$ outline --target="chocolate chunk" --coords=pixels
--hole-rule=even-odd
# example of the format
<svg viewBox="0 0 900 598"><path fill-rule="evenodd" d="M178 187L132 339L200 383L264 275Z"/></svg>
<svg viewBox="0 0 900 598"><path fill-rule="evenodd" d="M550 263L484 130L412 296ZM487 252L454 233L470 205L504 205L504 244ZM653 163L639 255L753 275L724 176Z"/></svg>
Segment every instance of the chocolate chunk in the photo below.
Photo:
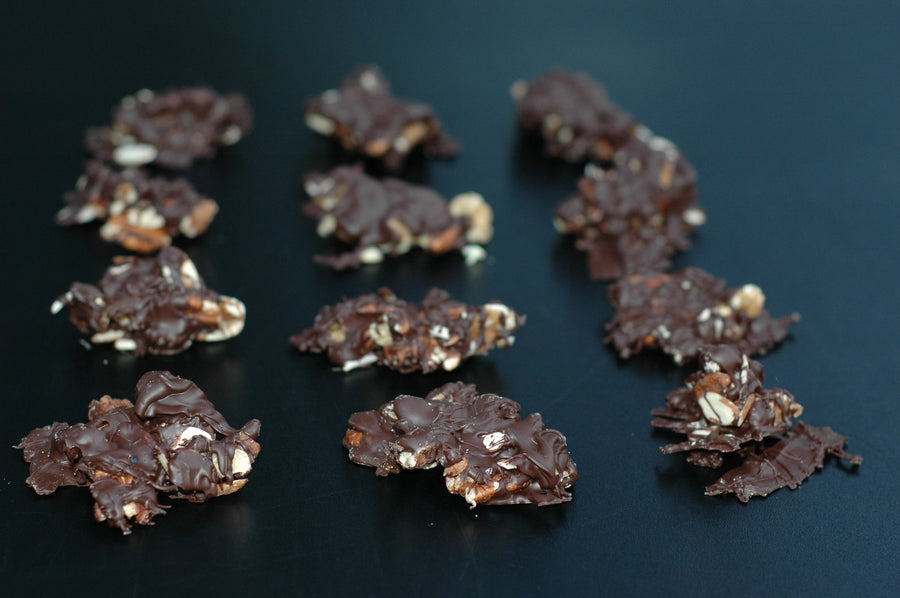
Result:
<svg viewBox="0 0 900 598"><path fill-rule="evenodd" d="M388 82L376 65L367 65L359 67L345 79L338 90L330 89L306 102L305 116L308 126L320 134L334 137L346 150L379 160L390 170L396 171L402 168L408 156L416 147L421 146L426 155L443 158L455 156L458 152L458 143L443 132L442 126L432 109L427 105L405 101L393 96Z"/></svg>
<svg viewBox="0 0 900 598"><path fill-rule="evenodd" d="M251 129L253 117L248 101L242 94L233 93L222 96L209 87L187 87L158 93L145 89L124 98L114 110L112 116L112 126L88 130L84 145L98 159L115 162L121 166L139 166L152 163L163 168L186 169L198 158L213 158L218 146L231 145L239 141Z"/></svg>
<svg viewBox="0 0 900 598"><path fill-rule="evenodd" d="M416 371L427 373L441 369L451 371L469 356L483 354L496 347L508 347L515 341L513 334L525 321L525 317L498 301L479 306L472 306L453 300L446 291L434 288L430 290L421 304L409 303L400 299L384 287L375 294L369 294L324 307L315 318L314 327L292 337L289 341L301 351L323 352L344 371L375 364L406 373Z"/></svg>
<svg viewBox="0 0 900 598"><path fill-rule="evenodd" d="M253 463L259 452L259 420L252 420L239 429L233 429L196 385L169 372L150 371L137 382L135 402L105 396L90 403L88 423L75 424L57 423L33 430L15 448L23 450L25 459L30 465L30 475L25 482L39 494L51 494L60 486L88 486L95 501L94 514L97 521L106 521L128 535L132 523L150 525L154 516L164 514L166 507L158 503L159 493L198 502L235 492L245 485Z"/></svg>
<svg viewBox="0 0 900 598"><path fill-rule="evenodd" d="M560 203L556 209L554 224L559 232L576 236L576 247L588 253L590 275L595 279L609 279L653 269L661 270L670 266L670 256L677 251L689 248L692 228L705 222L705 213L696 205L696 173L672 142L654 135L643 126L637 126L634 137L615 152L612 165L606 170L589 163L578 186L578 194Z"/></svg>
<svg viewBox="0 0 900 598"><path fill-rule="evenodd" d="M97 286L76 282L71 285L69 291L57 298L51 307L52 313L57 313L67 306L70 310L70 321L83 333L92 334L91 341L96 344L113 342L116 349L135 353L174 354L185 350L196 340L208 342L222 341L234 337L242 331L245 318L245 305L236 298L221 295L206 287L194 264L183 251L174 247L165 247L154 257L117 256Z"/></svg>
<svg viewBox="0 0 900 598"><path fill-rule="evenodd" d="M729 289L725 282L698 268L687 268L680 272L670 274L655 272L631 275L609 286L607 296L617 312L607 326L609 333L605 341L614 345L621 358L627 358L648 347L657 347L674 358L675 363L680 364L696 359L705 348L718 344L729 344L750 355L763 355L788 335L788 327L800 319L798 314L773 319L764 308L765 297L759 286L747 284L737 289Z"/></svg>
<svg viewBox="0 0 900 598"><path fill-rule="evenodd" d="M667 407L654 410L652 426L686 435L687 441L666 446L660 450L665 453L693 452L690 461L698 465L718 467L722 461L714 457L700 455L704 450L725 453L737 451L750 442L757 442L790 429L793 417L799 416L804 409L787 390L764 388L762 384L765 377L762 365L728 344L712 347L700 356L701 370L691 375L683 386L667 396Z"/></svg>
<svg viewBox="0 0 900 598"><path fill-rule="evenodd" d="M857 466L862 463L862 456L846 454L844 447L848 439L836 433L829 427L812 427L798 421L795 427L784 435L778 443L767 448L756 445L743 452L744 464L726 473L716 482L706 488L706 495L734 493L740 501L747 502L754 496L765 496L782 487L795 489L818 469L822 468L826 457L830 454Z"/></svg>
<svg viewBox="0 0 900 598"><path fill-rule="evenodd" d="M458 382L447 384L431 391L424 399L403 394L376 410L356 413L350 419L343 443L353 462L377 468L376 475L387 475L405 469L426 469L441 465L448 490L463 497L473 508L479 504L526 504L549 505L569 501L573 496L566 490L578 479L577 469L568 452L565 437L558 431L546 428L539 413L520 419L518 403L494 394L479 394L474 386Z"/></svg>
<svg viewBox="0 0 900 598"><path fill-rule="evenodd" d="M316 261L338 270L356 267L363 263L379 263L387 255L395 256L405 254L416 246L435 255L461 249L469 264L485 259L486 253L483 247L493 236L493 214L490 207L479 194L472 192L460 194L448 201L430 189L392 178L381 181L365 175L361 165L337 167L327 174L312 173L306 177L305 188L312 199L304 205L305 213L318 220L317 233L323 237L333 236L346 243L353 245L354 249L337 255L316 256Z"/></svg>
<svg viewBox="0 0 900 598"><path fill-rule="evenodd" d="M194 238L206 230L218 211L218 205L214 200L200 195L186 179L178 178L171 181L163 177L155 176L140 168L114 169L98 161L92 161L87 164L85 173L78 181L76 190L65 195L66 206L57 213L56 222L62 227L99 220L106 221L100 230L101 237L108 241L117 242L127 249L142 253L151 253L171 244L173 237L179 234Z"/></svg>
<svg viewBox="0 0 900 598"><path fill-rule="evenodd" d="M632 117L611 101L602 85L586 74L559 69L553 69L530 81L517 81L512 87L511 92L517 103L518 118L523 128L529 131L541 132L546 154L574 162L589 160L606 161L611 159L615 150L632 136L635 123Z"/></svg>

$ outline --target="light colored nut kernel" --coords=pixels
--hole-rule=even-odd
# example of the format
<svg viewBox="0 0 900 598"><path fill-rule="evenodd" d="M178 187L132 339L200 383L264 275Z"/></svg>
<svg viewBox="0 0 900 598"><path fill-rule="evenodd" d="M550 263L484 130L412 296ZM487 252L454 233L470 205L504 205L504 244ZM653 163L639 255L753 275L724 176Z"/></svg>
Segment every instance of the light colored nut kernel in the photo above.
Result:
<svg viewBox="0 0 900 598"><path fill-rule="evenodd" d="M684 211L682 215L682 218L684 222L691 226L696 227L703 225L707 221L706 213L702 210L698 208L691 208Z"/></svg>
<svg viewBox="0 0 900 598"><path fill-rule="evenodd" d="M736 406L722 395L712 391L708 391L701 396L698 401L704 416L710 422L726 426L730 426L736 423L739 416L740 412Z"/></svg>
<svg viewBox="0 0 900 598"><path fill-rule="evenodd" d="M389 324L385 321L380 321L376 322L372 322L368 329L368 335L370 339L378 345L384 347L389 346L393 344L393 339Z"/></svg>
<svg viewBox="0 0 900 598"><path fill-rule="evenodd" d="M91 338L91 342L95 344L103 344L117 341L125 336L124 330L114 329L104 331L95 333Z"/></svg>
<svg viewBox="0 0 900 598"><path fill-rule="evenodd" d="M450 200L448 207L451 215L455 217L464 217L470 219L470 225L466 233L466 240L470 243L485 244L489 242L493 235L493 211L481 195L475 192L468 192L456 196Z"/></svg>
<svg viewBox="0 0 900 598"><path fill-rule="evenodd" d="M361 250L359 254L359 259L361 263L368 264L374 264L382 262L384 258L383 252L377 247L373 246L369 246Z"/></svg>
<svg viewBox="0 0 900 598"><path fill-rule="evenodd" d="M157 158L158 152L157 148L153 145L142 143L134 143L116 147L112 156L114 161L121 166L126 167L135 166L139 166L151 163Z"/></svg>
<svg viewBox="0 0 900 598"><path fill-rule="evenodd" d="M213 438L211 434L199 428L192 426L187 426L170 446L170 450L176 450L185 447L192 438L199 436L211 441Z"/></svg>
<svg viewBox="0 0 900 598"><path fill-rule="evenodd" d="M332 214L325 214L320 220L316 228L317 234L321 237L325 238L331 235L336 231L338 224L337 218Z"/></svg>
<svg viewBox="0 0 900 598"><path fill-rule="evenodd" d="M518 102L525 98L528 92L529 88L529 83L524 80L517 80L511 85L510 90L510 94L513 99Z"/></svg>
<svg viewBox="0 0 900 598"><path fill-rule="evenodd" d="M321 134L327 136L334 133L336 126L333 120L320 114L311 112L305 115L305 121L308 127Z"/></svg>
<svg viewBox="0 0 900 598"><path fill-rule="evenodd" d="M115 340L114 345L115 349L121 351L133 351L137 349L137 343L133 339L126 337Z"/></svg>
<svg viewBox="0 0 900 598"><path fill-rule="evenodd" d="M729 302L733 309L743 311L752 318L758 317L764 308L765 302L765 296L759 286L752 284L745 284L733 294Z"/></svg>

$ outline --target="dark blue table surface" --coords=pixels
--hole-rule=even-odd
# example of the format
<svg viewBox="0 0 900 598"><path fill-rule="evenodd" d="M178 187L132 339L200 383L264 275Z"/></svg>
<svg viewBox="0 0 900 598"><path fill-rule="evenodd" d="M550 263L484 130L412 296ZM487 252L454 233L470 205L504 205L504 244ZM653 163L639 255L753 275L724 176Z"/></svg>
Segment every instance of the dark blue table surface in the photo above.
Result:
<svg viewBox="0 0 900 598"><path fill-rule="evenodd" d="M125 536L92 520L89 492L71 488L40 498L24 483L28 470L18 450L0 450L0 575L16 595L57 595L101 589L114 595L275 593L309 595L558 595L600 591L613 595L890 595L898 577L898 382L900 223L900 12L889 3L794 2L773 4L733 2L539 3L150 3L101 2L54 8L38 3L0 8L0 38L4 309L1 440L9 448L31 429L54 421L83 422L88 401L104 394L128 398L143 371L165 368L196 382L234 425L255 417L262 421L262 452L248 485L241 493L199 505L178 502L152 526ZM802 313L790 339L764 359L769 385L787 388L805 407L804 422L835 427L866 460L857 471L831 462L796 491L782 490L744 505L732 497L704 497L703 488L714 476L657 451L669 439L650 430L650 413L691 371L649 354L623 363L601 340L611 314L603 283L588 279L584 258L551 224L554 205L573 191L580 167L544 159L518 132L508 87L556 65L585 71L604 82L613 98L651 129L677 143L700 173L700 200L709 217L675 267L700 266L736 285L753 281L765 290L773 314ZM244 334L222 345L198 346L179 356L137 358L102 347L87 350L64 315L50 316L49 305L73 280L96 282L118 248L97 240L96 229L58 230L52 218L83 168L83 129L105 123L117 99L140 88L192 84L246 92L257 114L256 130L225 154L190 171L189 178L222 206L207 235L181 245L213 289L244 299L249 312ZM398 95L431 103L464 150L454 161L414 161L404 176L448 195L476 189L495 207L496 232L487 263L468 269L458 257L411 256L339 275L310 261L325 246L301 211L303 174L335 163L331 144L304 127L302 103L365 62L379 63ZM572 503L550 508L480 507L474 510L446 491L436 470L382 478L348 460L340 442L348 416L404 393L419 395L456 378L513 399L565 434L581 474ZM287 338L309 325L321 306L383 286L413 301L435 285L470 303L502 300L528 315L514 347L472 360L452 373L408 376L374 369L341 375L321 357L298 354Z"/></svg>

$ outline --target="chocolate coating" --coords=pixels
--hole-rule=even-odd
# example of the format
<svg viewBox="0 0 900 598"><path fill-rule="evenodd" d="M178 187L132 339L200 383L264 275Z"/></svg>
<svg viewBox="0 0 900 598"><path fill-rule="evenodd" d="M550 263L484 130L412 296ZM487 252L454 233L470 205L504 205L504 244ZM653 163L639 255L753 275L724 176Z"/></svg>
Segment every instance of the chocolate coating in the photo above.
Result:
<svg viewBox="0 0 900 598"><path fill-rule="evenodd" d="M237 491L243 486L260 449L257 440L260 429L259 420L252 420L239 429L232 428L197 386L168 372L150 371L137 382L135 403L106 396L89 404L89 422L72 425L57 423L33 430L14 448L23 449L25 459L30 465L30 474L26 481L38 494L51 494L60 486L88 486L95 501L94 513L97 521L106 521L128 535L132 523L148 525L167 508L158 502L159 493L196 502Z"/></svg>
<svg viewBox="0 0 900 598"><path fill-rule="evenodd" d="M615 310L615 315L606 327L609 333L605 341L612 344L622 358L627 358L649 347L657 347L671 356L678 365L695 359L708 347L718 344L729 344L749 355L763 355L787 336L789 326L799 320L798 314L773 319L764 308L765 296L756 285L749 284L737 289L729 289L725 282L698 268L687 268L680 272L670 274L655 272L631 275L609 286L607 296Z"/></svg>
<svg viewBox="0 0 900 598"><path fill-rule="evenodd" d="M578 479L577 469L568 452L565 437L558 431L546 428L539 413L520 419L518 403L494 394L479 394L474 386L458 382L447 384L431 391L424 399L403 394L376 410L357 413L351 416L343 443L353 462L377 468L376 475L387 475L405 469L425 469L441 465L448 491L461 495L473 508L479 504L524 504L551 505L571 500L572 496L567 489Z"/></svg>
<svg viewBox="0 0 900 598"><path fill-rule="evenodd" d="M92 334L91 341L95 343L114 342L117 349L136 353L173 354L186 350L196 340L211 342L225 340L239 334L243 328L245 317L245 305L237 299L219 294L205 286L193 263L184 252L174 247L164 247L156 256L143 258L128 256L116 256L98 286L76 282L52 304L51 311L55 314L67 306L70 311L70 321L82 332Z"/></svg>
<svg viewBox="0 0 900 598"><path fill-rule="evenodd" d="M222 96L209 87L185 87L158 93L145 89L123 99L113 111L111 128L88 129L85 139L85 147L98 159L115 162L122 166L136 166L152 163L163 168L186 169L198 158L213 158L219 146L234 144L250 131L253 119L252 112L246 97L241 94L233 93Z"/></svg>
<svg viewBox="0 0 900 598"><path fill-rule="evenodd" d="M576 235L576 246L588 253L590 275L595 279L609 279L653 269L663 270L671 264L670 255L689 247L691 230L705 221L705 213L696 204L696 172L672 143L655 135L643 126L637 126L634 135L615 152L610 166L605 169L589 164L578 186L578 194L560 203L556 208L554 224L560 233Z"/></svg>
<svg viewBox="0 0 900 598"><path fill-rule="evenodd" d="M327 174L313 173L306 176L305 188L311 199L304 206L305 213L319 221L317 231L321 237L333 236L353 246L352 250L337 255L315 256L317 261L338 270L381 261L384 255L396 256L404 254L416 247L435 254L441 254L454 250L462 250L469 263L483 259L486 254L482 246L491 240L493 233L493 214L489 205L476 193L461 194L448 201L431 189L391 178L380 181L365 174L361 165L337 167Z"/></svg>
<svg viewBox="0 0 900 598"><path fill-rule="evenodd" d="M547 155L575 162L588 160L607 161L611 159L615 149L631 137L635 124L631 116L610 100L604 87L587 74L558 69L552 69L529 82L519 81L512 86L512 94L517 103L517 114L522 128L541 133Z"/></svg>
<svg viewBox="0 0 900 598"><path fill-rule="evenodd" d="M61 227L82 224L97 219L106 221L100 230L101 238L118 243L127 249L142 253L151 253L171 244L173 237L181 233L192 239L205 231L218 211L218 205L214 200L200 195L186 179L178 178L171 181L163 177L155 176L140 168L114 169L96 160L87 164L84 175L79 179L76 190L65 195L66 206L57 213L56 221Z"/></svg>
<svg viewBox="0 0 900 598"><path fill-rule="evenodd" d="M344 371L375 364L406 373L416 371L427 373L439 370L453 370L467 357L486 353L496 347L504 348L512 345L515 339L512 333L525 323L525 317L497 301L480 306L472 306L453 300L446 291L434 288L429 291L421 304L405 302L388 289L382 288L376 293L345 300L335 305L323 307L315 319L313 327L291 337L290 342L301 351L323 352Z"/></svg>
<svg viewBox="0 0 900 598"><path fill-rule="evenodd" d="M795 489L818 469L822 468L827 455L832 455L856 465L862 464L862 456L845 453L844 447L848 439L836 433L829 427L812 427L798 421L795 427L784 435L778 443L770 447L755 446L744 453L744 464L727 472L716 482L706 488L706 495L734 493L739 500L746 503L754 496L763 497L782 487Z"/></svg>
<svg viewBox="0 0 900 598"><path fill-rule="evenodd" d="M314 131L336 138L346 150L379 160L390 170L396 171L402 168L408 156L416 147L421 146L428 156L447 158L458 154L459 144L444 133L440 122L431 108L424 104L405 101L393 96L389 83L376 65L364 65L356 68L342 83L339 90L329 90L307 101L305 108L306 122Z"/></svg>

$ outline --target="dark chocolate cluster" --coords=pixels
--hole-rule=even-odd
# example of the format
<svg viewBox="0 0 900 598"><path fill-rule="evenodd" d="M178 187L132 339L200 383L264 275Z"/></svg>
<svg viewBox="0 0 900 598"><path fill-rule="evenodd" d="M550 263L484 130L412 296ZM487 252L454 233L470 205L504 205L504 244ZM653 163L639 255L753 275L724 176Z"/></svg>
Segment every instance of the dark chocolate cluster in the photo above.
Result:
<svg viewBox="0 0 900 598"><path fill-rule="evenodd" d="M388 170L399 171L412 151L420 145L427 156L452 157L459 151L458 143L444 133L440 122L431 108L424 104L405 101L392 95L390 84L376 65L365 65L357 68L342 83L339 89L330 89L307 101L305 108L306 122L310 128L323 135L334 137L346 150L380 161Z"/></svg>
<svg viewBox="0 0 900 598"><path fill-rule="evenodd" d="M788 326L800 320L797 314L773 319L764 307L766 297L757 285L747 284L737 289L730 289L725 282L698 268L687 268L672 274L653 272L630 275L609 286L607 295L615 310L615 315L607 325L608 335L605 342L612 343L622 358L627 358L647 348L659 348L680 364L696 359L708 346L719 344L729 344L750 355L764 354L788 336Z"/></svg>
<svg viewBox="0 0 900 598"><path fill-rule="evenodd" d="M479 394L474 386L458 382L447 384L432 391L424 399L403 394L375 410L356 413L350 418L344 442L353 462L376 468L376 474L383 476L406 469L426 469L441 465L448 490L463 497L473 508L479 504L526 504L549 505L569 501L572 497L567 489L577 480L578 472L567 449L565 437L558 431L546 428L539 413L521 419L518 403L494 394Z"/></svg>
<svg viewBox="0 0 900 598"><path fill-rule="evenodd" d="M578 194L557 205L554 223L558 231L576 236L576 247L587 252L590 276L595 279L612 279L648 270L661 270L671 266L670 255L689 247L691 230L705 222L705 213L696 203L696 173L676 147L667 140L656 136L645 127L638 125L633 136L614 152L611 163L604 167L591 164L586 167L584 177L578 182Z"/></svg>
<svg viewBox="0 0 900 598"><path fill-rule="evenodd" d="M317 232L322 237L334 237L354 248L341 254L316 256L316 261L339 270L382 261L384 256L403 255L415 247L436 255L454 251L462 251L469 264L485 259L486 253L483 247L493 237L493 212L481 195L471 192L460 194L448 201L431 189L393 178L379 180L366 175L361 165L336 167L327 174L313 173L306 177L305 188L311 199L303 207L308 215L318 220Z"/></svg>
<svg viewBox="0 0 900 598"><path fill-rule="evenodd" d="M416 371L426 373L442 370L451 371L470 356L484 354L496 347L501 348L511 346L516 338L512 335L525 321L525 317L502 303L494 302L479 306L468 305L452 299L447 292L435 288L430 290L420 305L399 299L390 289L382 288L379 292L345 300L333 306L325 306L316 317L312 328L292 337L290 342L301 351L323 352L344 371L375 364L406 373Z"/></svg>
<svg viewBox="0 0 900 598"><path fill-rule="evenodd" d="M151 253L171 244L172 238L180 234L193 239L206 230L218 211L218 204L210 198L200 195L185 178L170 179L160 176L153 176L145 170L138 168L115 169L99 161L90 161L77 183L76 190L65 195L66 206L57 213L56 222L63 227L99 220L105 221L99 232L103 239L118 243L129 250L141 253Z"/></svg>
<svg viewBox="0 0 900 598"><path fill-rule="evenodd" d="M653 411L653 426L687 436L685 441L661 447L663 454L684 453L689 462L702 467L718 468L733 461L739 462L706 490L709 495L733 493L744 503L754 496L765 496L782 487L796 488L817 469L823 466L825 457L831 454L855 464L861 463L862 457L846 454L843 449L847 439L834 433L830 428L814 428L799 422L792 428L793 420L804 411L787 390L763 388L764 373L762 365L731 345L719 345L708 348L700 357L701 370L691 375L683 386L666 396L667 406Z"/></svg>
<svg viewBox="0 0 900 598"><path fill-rule="evenodd" d="M123 99L113 111L111 126L87 130L85 146L96 158L126 167L149 164L172 169L185 169L190 167L196 159L213 157L219 146L236 144L252 127L253 116L248 101L242 94L233 93L222 96L209 87L184 87L160 93L145 89Z"/></svg>
<svg viewBox="0 0 900 598"><path fill-rule="evenodd" d="M97 286L76 282L52 304L51 311L57 313L67 306L70 311L70 320L82 333L91 334L92 343L114 343L115 349L142 354L177 354L189 348L194 340L213 342L232 338L243 330L246 310L244 304L236 298L221 295L206 287L194 264L184 252L174 247L165 247L154 257L117 256Z"/></svg>
<svg viewBox="0 0 900 598"><path fill-rule="evenodd" d="M511 92L517 103L518 119L525 130L539 133L543 140L545 150L548 155L574 162L591 160L604 162L612 159L614 150L632 136L636 123L631 116L611 101L604 87L587 74L560 69L552 69L529 82L522 80L513 84Z"/></svg>
<svg viewBox="0 0 900 598"><path fill-rule="evenodd" d="M94 514L97 521L106 521L128 535L131 524L150 525L154 516L164 514L167 507L157 502L160 493L197 502L235 492L244 486L260 447L257 441L261 422L253 419L239 429L232 428L197 386L168 372L152 371L143 375L137 384L134 404L126 399L113 399L107 395L90 403L87 423L74 424L57 423L33 430L15 448L22 449L26 461L30 463L30 475L26 481L40 495L52 494L60 486L88 486L95 501Z"/></svg>

